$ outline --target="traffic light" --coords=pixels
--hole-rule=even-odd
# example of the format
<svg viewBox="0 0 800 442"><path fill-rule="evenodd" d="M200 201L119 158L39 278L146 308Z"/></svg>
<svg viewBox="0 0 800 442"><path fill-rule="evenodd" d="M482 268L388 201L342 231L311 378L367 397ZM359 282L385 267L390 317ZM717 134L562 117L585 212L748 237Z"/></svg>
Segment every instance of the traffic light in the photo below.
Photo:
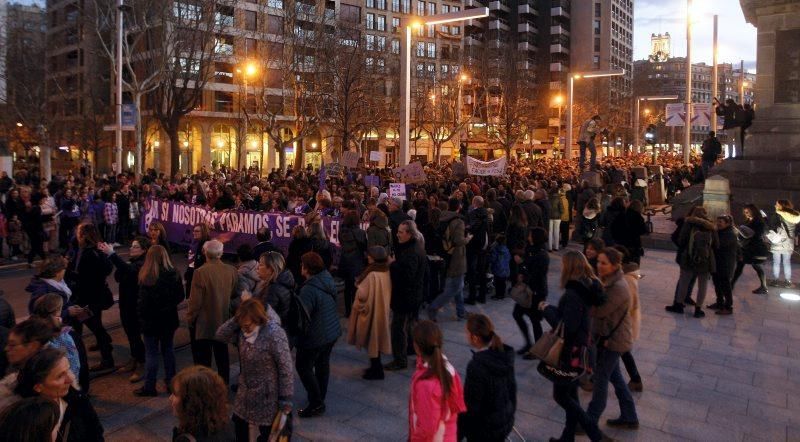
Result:
<svg viewBox="0 0 800 442"><path fill-rule="evenodd" d="M651 124L647 127L645 135L645 142L649 145L653 146L656 144L657 140L656 134L656 130L655 126Z"/></svg>

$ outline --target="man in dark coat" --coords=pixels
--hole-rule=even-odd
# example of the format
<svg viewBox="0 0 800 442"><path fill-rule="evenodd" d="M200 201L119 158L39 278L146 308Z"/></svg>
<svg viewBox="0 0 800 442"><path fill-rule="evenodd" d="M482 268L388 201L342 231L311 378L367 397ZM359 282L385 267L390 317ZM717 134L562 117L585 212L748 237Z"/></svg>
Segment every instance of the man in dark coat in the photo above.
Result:
<svg viewBox="0 0 800 442"><path fill-rule="evenodd" d="M399 225L404 221L412 219L402 210L403 205L403 201L398 197L387 198L388 218L389 224L392 234L394 250L398 245L398 239L397 234Z"/></svg>
<svg viewBox="0 0 800 442"><path fill-rule="evenodd" d="M703 174L703 178L707 179L711 168L713 167L722 151L721 144L717 138L715 131L710 131L707 138L703 142L701 149L702 151L701 166Z"/></svg>
<svg viewBox="0 0 800 442"><path fill-rule="evenodd" d="M468 242L466 247L467 255L467 270L469 290L469 295L465 303L473 306L476 302L485 303L487 290L486 272L487 268L487 252L489 243L488 238L488 213L484 206L484 202L483 198L479 196L474 196L468 214L467 232L471 237Z"/></svg>
<svg viewBox="0 0 800 442"><path fill-rule="evenodd" d="M717 315L728 315L732 314L732 278L741 253L736 235L732 227L732 219L730 215L722 215L716 218L717 231L719 240L719 246L714 255L716 262L715 271L712 275L712 280L714 284L716 296L716 302L708 307L715 310Z"/></svg>

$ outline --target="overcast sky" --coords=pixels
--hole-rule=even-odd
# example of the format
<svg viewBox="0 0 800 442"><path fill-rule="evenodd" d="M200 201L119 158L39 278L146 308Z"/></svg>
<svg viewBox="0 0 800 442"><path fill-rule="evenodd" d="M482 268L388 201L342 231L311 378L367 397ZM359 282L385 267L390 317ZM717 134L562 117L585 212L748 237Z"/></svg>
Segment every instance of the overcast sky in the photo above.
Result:
<svg viewBox="0 0 800 442"><path fill-rule="evenodd" d="M738 64L740 60L745 60L745 69L755 69L756 49L756 28L745 22L739 0L693 0L693 9L698 13L693 20L692 35L692 61L712 63L713 14L719 14L718 24L719 61ZM634 60L645 59L650 51L650 33L662 33L669 32L672 37L672 56L686 56L686 0L634 0Z"/></svg>

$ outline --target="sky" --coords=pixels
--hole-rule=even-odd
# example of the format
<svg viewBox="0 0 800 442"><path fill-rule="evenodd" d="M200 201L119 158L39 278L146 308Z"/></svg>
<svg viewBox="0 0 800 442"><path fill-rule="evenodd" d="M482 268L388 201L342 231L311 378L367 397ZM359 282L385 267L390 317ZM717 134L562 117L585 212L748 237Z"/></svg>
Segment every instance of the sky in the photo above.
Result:
<svg viewBox="0 0 800 442"><path fill-rule="evenodd" d="M744 60L746 69L754 71L756 56L756 28L746 22L738 0L693 0L692 41L692 58L694 62L705 62L710 65L712 61L713 15L719 14L718 27L719 62L728 62L738 65L740 60ZM662 33L669 32L672 38L672 56L686 56L686 0L634 0L634 60L645 59L650 54L650 33Z"/></svg>

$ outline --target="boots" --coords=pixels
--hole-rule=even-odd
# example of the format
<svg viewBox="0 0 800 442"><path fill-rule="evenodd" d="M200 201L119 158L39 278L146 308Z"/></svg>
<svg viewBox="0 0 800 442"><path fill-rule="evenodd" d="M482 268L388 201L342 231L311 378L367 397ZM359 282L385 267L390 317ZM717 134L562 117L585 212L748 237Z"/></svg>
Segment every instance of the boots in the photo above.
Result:
<svg viewBox="0 0 800 442"><path fill-rule="evenodd" d="M375 358L370 358L370 367L366 370L362 376L362 379L367 380L384 380L384 373L383 366L381 363L380 356Z"/></svg>

